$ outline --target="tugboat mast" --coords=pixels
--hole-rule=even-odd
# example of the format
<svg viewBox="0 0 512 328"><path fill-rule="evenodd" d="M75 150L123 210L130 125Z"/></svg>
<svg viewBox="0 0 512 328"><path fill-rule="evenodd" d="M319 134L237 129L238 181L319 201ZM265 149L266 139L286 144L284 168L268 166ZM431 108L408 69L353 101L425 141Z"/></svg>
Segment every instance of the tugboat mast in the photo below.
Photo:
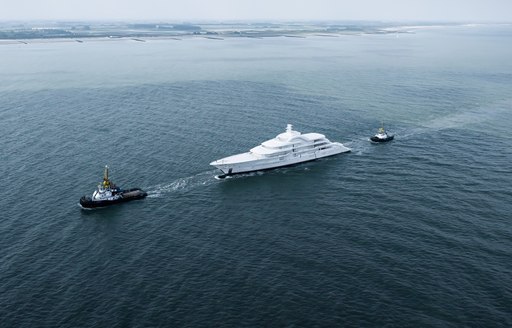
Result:
<svg viewBox="0 0 512 328"><path fill-rule="evenodd" d="M110 182L108 178L108 165L105 165L103 181L103 187L107 188L110 187Z"/></svg>

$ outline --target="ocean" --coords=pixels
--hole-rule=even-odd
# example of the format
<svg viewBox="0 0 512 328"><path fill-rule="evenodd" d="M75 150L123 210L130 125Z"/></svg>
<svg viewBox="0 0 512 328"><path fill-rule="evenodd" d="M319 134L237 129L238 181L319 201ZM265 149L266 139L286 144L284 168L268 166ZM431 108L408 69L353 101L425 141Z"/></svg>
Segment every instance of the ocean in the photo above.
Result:
<svg viewBox="0 0 512 328"><path fill-rule="evenodd" d="M0 327L369 327L512 327L512 133L512 26L496 25L427 28L401 34L252 38L209 39L196 37L176 40L51 42L0 45L0 234ZM352 152L295 166L218 180L213 177L221 172L208 165L211 161L245 151L283 132L288 122L301 132L318 132L351 148ZM77 204L82 195L91 193L102 178L104 165L109 165L111 179L123 188L140 187L149 192L149 198L98 210L82 210ZM368 140L382 123L396 137L392 143L373 145Z"/></svg>

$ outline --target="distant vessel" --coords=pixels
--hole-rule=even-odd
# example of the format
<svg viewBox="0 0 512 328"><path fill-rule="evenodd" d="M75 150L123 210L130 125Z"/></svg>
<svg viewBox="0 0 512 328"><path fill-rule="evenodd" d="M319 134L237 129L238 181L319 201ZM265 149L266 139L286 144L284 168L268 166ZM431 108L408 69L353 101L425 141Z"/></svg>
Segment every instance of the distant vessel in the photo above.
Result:
<svg viewBox="0 0 512 328"><path fill-rule="evenodd" d="M303 134L294 130L291 124L288 124L285 132L278 135L274 138L266 141L247 152L227 157L212 162L209 164L216 167L224 173L223 177L234 174L263 170L286 166L295 164L350 151L351 149L344 146L342 143L329 141L324 135L317 133L311 133Z"/></svg>
<svg viewBox="0 0 512 328"><path fill-rule="evenodd" d="M376 134L370 138L371 141L379 143L384 142L390 141L394 139L394 135L391 135L386 132L383 126L381 126Z"/></svg>
<svg viewBox="0 0 512 328"><path fill-rule="evenodd" d="M121 203L146 197L147 193L138 188L134 188L126 190L122 190L109 180L108 173L108 166L105 166L103 181L99 184L97 188L93 193L92 197L83 196L80 200L81 207L86 208L94 208L103 207L115 204Z"/></svg>

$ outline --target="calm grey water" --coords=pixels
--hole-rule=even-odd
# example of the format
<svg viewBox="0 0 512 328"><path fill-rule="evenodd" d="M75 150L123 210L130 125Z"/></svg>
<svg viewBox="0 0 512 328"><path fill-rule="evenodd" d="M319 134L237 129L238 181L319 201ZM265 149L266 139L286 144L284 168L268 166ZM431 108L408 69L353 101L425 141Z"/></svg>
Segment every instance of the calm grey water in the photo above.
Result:
<svg viewBox="0 0 512 328"><path fill-rule="evenodd" d="M512 325L512 155L510 127L512 114L512 27L507 26L424 29L414 34L325 37L209 40L196 38L180 40L56 42L0 46L0 234L0 318L2 327L124 327L363 326L508 327ZM301 132L319 132L352 148L353 152L301 165L217 181L210 161L248 149L282 132L288 122ZM123 187L142 187L150 193L147 199L101 210L85 211L77 206L80 196L91 193L100 180L104 164L110 165L112 180ZM382 121L396 136L392 143L374 146L367 141Z"/></svg>

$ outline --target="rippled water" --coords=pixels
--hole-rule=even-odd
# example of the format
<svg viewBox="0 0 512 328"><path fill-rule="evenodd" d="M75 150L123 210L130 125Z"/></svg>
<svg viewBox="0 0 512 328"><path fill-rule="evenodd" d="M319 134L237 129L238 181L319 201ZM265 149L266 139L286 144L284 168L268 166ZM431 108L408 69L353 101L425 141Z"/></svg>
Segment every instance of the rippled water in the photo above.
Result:
<svg viewBox="0 0 512 328"><path fill-rule="evenodd" d="M78 326L472 326L507 327L512 325L511 252L512 149L509 125L512 120L512 30L508 27L442 28L398 37L394 35L220 40L193 39L180 41L52 43L1 46L0 53L0 172L2 177L0 233L0 315L3 327ZM283 131L288 122L301 132L319 132L352 148L353 152L292 167L216 180L217 171L207 164L213 160L248 149ZM147 199L101 210L85 211L77 206L79 198L95 189L105 164L110 164L112 180L124 187L141 187L150 193ZM396 136L392 144L372 145L368 141L382 120Z"/></svg>

